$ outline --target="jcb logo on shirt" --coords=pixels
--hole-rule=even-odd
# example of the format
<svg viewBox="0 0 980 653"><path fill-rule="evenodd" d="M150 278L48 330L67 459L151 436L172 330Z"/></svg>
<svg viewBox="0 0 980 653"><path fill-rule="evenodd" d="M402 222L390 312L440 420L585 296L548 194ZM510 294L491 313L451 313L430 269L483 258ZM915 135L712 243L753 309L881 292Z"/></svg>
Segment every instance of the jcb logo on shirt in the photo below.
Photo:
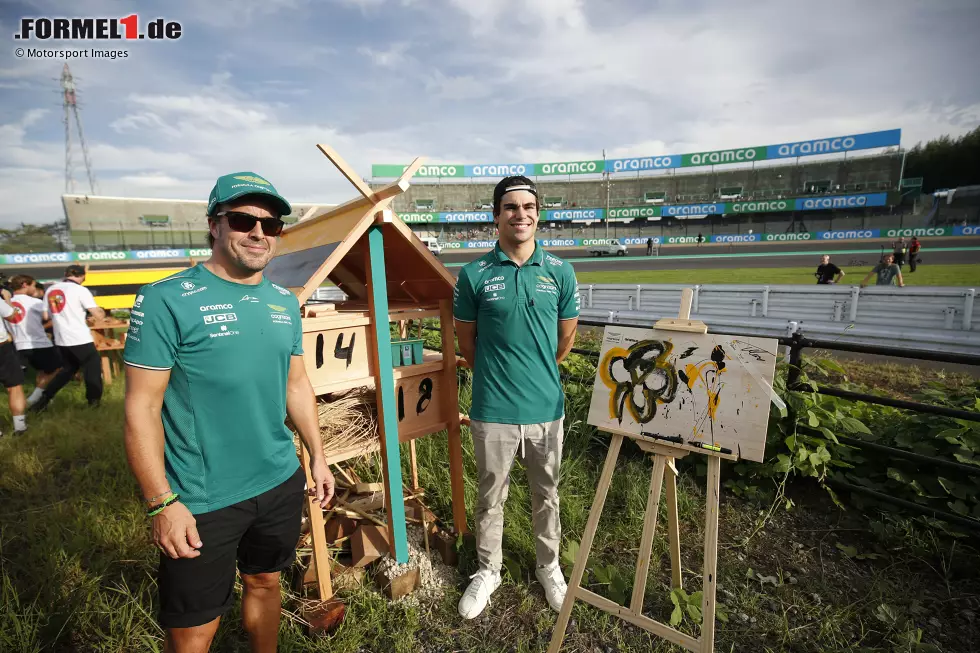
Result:
<svg viewBox="0 0 980 653"><path fill-rule="evenodd" d="M223 323L228 322L237 321L237 315L234 313L225 313L221 314L204 315L204 323L207 324Z"/></svg>
<svg viewBox="0 0 980 653"><path fill-rule="evenodd" d="M484 292L499 291L505 289L505 283L497 283L495 284L491 284L484 287Z"/></svg>

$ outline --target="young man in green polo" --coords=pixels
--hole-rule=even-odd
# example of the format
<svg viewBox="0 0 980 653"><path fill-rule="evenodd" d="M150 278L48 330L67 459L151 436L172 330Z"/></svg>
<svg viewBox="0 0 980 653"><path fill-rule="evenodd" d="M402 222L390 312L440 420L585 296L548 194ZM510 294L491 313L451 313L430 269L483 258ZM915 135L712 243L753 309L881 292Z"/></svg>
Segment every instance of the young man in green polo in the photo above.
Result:
<svg viewBox="0 0 980 653"><path fill-rule="evenodd" d="M491 252L461 268L455 289L454 316L460 350L473 371L473 399L470 417L479 482L475 519L479 569L459 602L458 610L463 619L478 617L501 582L503 508L507 496L510 470L517 455L523 460L531 489L537 564L536 575L552 608L559 611L567 590L559 564L560 533L558 484L563 438L564 398L557 365L569 352L574 341L580 305L576 279L571 264L543 251L535 242L539 204L536 185L524 176L505 177L494 189L493 214L500 238Z"/></svg>
<svg viewBox="0 0 980 653"><path fill-rule="evenodd" d="M280 571L292 565L300 531L306 482L284 417L291 418L311 456L316 498L324 508L333 495L334 482L322 451L314 392L305 372L299 304L293 293L265 279L262 272L273 256L289 205L268 181L252 172L220 176L208 202L209 239L214 252L208 261L140 289L134 304L126 344L125 445L130 466L139 483L152 523L153 540L161 552L158 579L161 624L166 630L166 652L207 652L222 614L232 605L237 568L243 582L242 619L254 651L276 651L280 612Z"/></svg>

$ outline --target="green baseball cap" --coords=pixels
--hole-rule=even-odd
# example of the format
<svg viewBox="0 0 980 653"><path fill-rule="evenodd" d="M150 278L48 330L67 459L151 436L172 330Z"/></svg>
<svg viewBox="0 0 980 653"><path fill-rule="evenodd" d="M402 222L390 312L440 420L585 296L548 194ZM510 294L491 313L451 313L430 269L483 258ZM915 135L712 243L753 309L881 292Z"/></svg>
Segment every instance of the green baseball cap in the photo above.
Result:
<svg viewBox="0 0 980 653"><path fill-rule="evenodd" d="M283 198L269 181L253 172L246 171L228 174L219 177L210 193L207 210L207 215L213 215L217 204L231 201L247 195L264 195L270 197L280 209L280 217L292 213L291 205Z"/></svg>

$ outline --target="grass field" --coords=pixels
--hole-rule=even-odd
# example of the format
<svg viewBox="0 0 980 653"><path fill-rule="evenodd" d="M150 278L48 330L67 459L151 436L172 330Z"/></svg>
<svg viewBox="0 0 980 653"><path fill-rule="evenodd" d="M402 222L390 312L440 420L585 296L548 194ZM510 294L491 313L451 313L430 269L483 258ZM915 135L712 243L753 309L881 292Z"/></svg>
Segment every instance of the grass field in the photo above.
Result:
<svg viewBox="0 0 980 653"><path fill-rule="evenodd" d="M816 283L813 274L815 266L787 268L688 269L601 271L589 271L588 265L581 265L575 270L579 283L703 284L794 284L811 285ZM920 266L915 273L902 272L906 286L980 286L980 262L975 264ZM871 268L867 266L859 268L844 267L843 285L858 285Z"/></svg>
<svg viewBox="0 0 980 653"><path fill-rule="evenodd" d="M980 603L980 557L969 540L951 538L918 522L856 510L840 511L817 486L803 481L790 487L793 511L776 510L768 523L759 520L771 506L766 487L754 501L722 492L717 601L726 621L717 623L716 650L758 652L966 653L980 637L975 614ZM110 385L101 409L87 409L77 383L67 387L42 417L30 417L28 435L0 437L0 651L162 651L162 632L156 624L155 550L151 545L137 487L126 465L122 443L122 383ZM418 605L388 603L369 585L340 594L349 609L342 627L328 638L309 638L292 618L282 619L279 650L349 652L544 651L555 619L533 577L534 550L528 485L521 465L516 465L505 514L506 579L483 616L467 623L460 620L454 607L475 565L472 548L463 548L457 585L440 599ZM590 589L606 596L630 595L649 477L649 464L632 443L625 444L590 559ZM565 451L561 482L561 513L566 554L580 538L593 496L608 439L585 425L581 386L567 407ZM677 649L601 612L577 604L563 650L571 653L616 652L666 653ZM679 500L685 588L691 593L700 588L703 511L703 465L691 457L680 461ZM420 479L432 508L443 518L451 514L445 435L418 440ZM666 622L672 611L667 543L661 528L656 538L645 603L647 614ZM223 622L212 651L248 651L236 603ZM475 466L468 432L464 429L467 506L473 515ZM368 460L358 468L363 480L377 478L377 466ZM284 588L284 608L296 613L299 599ZM686 615L679 628L696 636L699 627ZM587 363L566 388L589 378ZM461 410L467 412L469 387L461 387ZM0 408L0 423L8 434L10 417ZM865 377L879 379L882 372L868 367ZM725 463L723 478L733 470Z"/></svg>

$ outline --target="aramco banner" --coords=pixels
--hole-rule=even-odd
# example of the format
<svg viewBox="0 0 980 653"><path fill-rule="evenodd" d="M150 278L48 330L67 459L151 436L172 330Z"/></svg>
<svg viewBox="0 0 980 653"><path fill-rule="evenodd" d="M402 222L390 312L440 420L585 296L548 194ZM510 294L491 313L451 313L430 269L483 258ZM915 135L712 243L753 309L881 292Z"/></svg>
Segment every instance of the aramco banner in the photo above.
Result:
<svg viewBox="0 0 980 653"><path fill-rule="evenodd" d="M629 221L633 219L659 220L663 217L671 217L679 219L697 219L714 215L792 211L811 211L885 206L887 202L887 192L862 194L817 196L784 199L714 203L663 205L657 206L649 205L609 208L609 221ZM465 212L401 212L397 214L405 223L493 223L492 213L488 211L469 211ZM588 222L604 220L606 211L601 208L578 208L572 209L542 210L540 217L541 222Z"/></svg>
<svg viewBox="0 0 980 653"><path fill-rule="evenodd" d="M422 178L496 178L514 175L535 176L554 176L610 173L614 174L676 168L740 163L874 149L900 145L901 129L888 130L779 144L671 155L663 155L615 159L541 163L482 164L424 164L414 176ZM372 178L396 178L407 168L407 164L372 164Z"/></svg>

